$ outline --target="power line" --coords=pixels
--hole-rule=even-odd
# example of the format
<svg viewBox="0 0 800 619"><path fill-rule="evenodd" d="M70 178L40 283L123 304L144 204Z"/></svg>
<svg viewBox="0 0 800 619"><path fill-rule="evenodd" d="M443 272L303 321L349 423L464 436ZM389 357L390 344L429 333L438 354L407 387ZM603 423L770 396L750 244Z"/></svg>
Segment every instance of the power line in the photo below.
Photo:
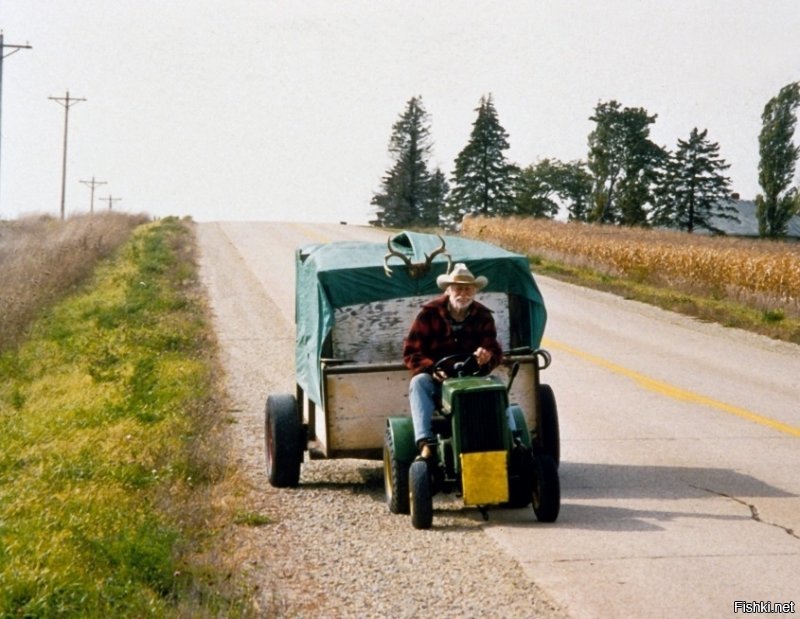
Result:
<svg viewBox="0 0 800 619"><path fill-rule="evenodd" d="M51 100L55 101L64 107L65 111L64 132L63 152L62 173L62 185L60 211L61 220L64 220L65 216L66 162L67 164L67 144L68 126L69 108L80 102L87 100L83 98L71 98L68 90L65 97L47 97Z"/></svg>
<svg viewBox="0 0 800 619"><path fill-rule="evenodd" d="M102 198L99 198L99 200L108 202L108 211L112 210L113 204L115 202L120 201L123 199L121 198L115 198L110 195Z"/></svg>
<svg viewBox="0 0 800 619"><path fill-rule="evenodd" d="M94 208L94 195L96 186L104 185L108 183L104 181L96 181L94 175L90 181L84 180L80 180L79 182L88 186L91 188L90 213L93 214Z"/></svg>
<svg viewBox="0 0 800 619"><path fill-rule="evenodd" d="M23 49L32 49L31 45L17 45L5 44L3 32L0 29L0 136L1 134L1 123L2 101L2 93L3 59ZM7 53L4 51L9 48L11 51Z"/></svg>

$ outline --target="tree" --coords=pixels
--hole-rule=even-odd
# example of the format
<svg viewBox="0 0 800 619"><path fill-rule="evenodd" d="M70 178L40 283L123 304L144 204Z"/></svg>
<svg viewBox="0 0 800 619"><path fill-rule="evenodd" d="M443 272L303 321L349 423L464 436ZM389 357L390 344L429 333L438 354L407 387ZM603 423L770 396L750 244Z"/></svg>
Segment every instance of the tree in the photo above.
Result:
<svg viewBox="0 0 800 619"><path fill-rule="evenodd" d="M517 214L552 218L558 215L561 206L566 205L571 220L585 220L588 202L592 187L591 179L582 162L564 163L555 159L546 159L533 166L529 166L521 170L515 184L515 209Z"/></svg>
<svg viewBox="0 0 800 619"><path fill-rule="evenodd" d="M420 213L420 224L426 226L435 226L440 224L449 191L449 185L445 174L437 167L431 176L427 186L427 198L423 203Z"/></svg>
<svg viewBox="0 0 800 619"><path fill-rule="evenodd" d="M592 221L619 223L630 225L646 223L646 206L652 199L652 190L665 154L663 149L649 139L650 125L655 122L657 115L649 116L644 108L623 108L616 100L605 103L599 103L590 119L596 123L596 128L589 134L589 146L588 167L594 179L592 192L593 206L590 216Z"/></svg>
<svg viewBox="0 0 800 619"><path fill-rule="evenodd" d="M554 166L548 158L536 164L526 167L521 170L515 182L515 214L540 218L553 218L558 214L559 205L555 200L555 189L553 185Z"/></svg>
<svg viewBox="0 0 800 619"><path fill-rule="evenodd" d="M447 192L447 186L442 184L441 171L431 174L428 169L428 160L432 146L430 139L429 119L420 97L411 97L398 121L394 124L389 144L389 151L395 163L382 179L382 191L373 195L371 204L377 207L375 220L369 222L374 225L390 227L404 227L409 225L434 226L439 223L439 217Z"/></svg>
<svg viewBox="0 0 800 619"><path fill-rule="evenodd" d="M509 148L508 135L499 122L497 113L490 95L481 98L477 117L474 123L469 142L456 158L452 181L453 185L448 204L448 219L454 223L460 222L465 214L478 214L488 216L506 215L513 213L513 184L516 173L516 166L508 163L503 151Z"/></svg>
<svg viewBox="0 0 800 619"><path fill-rule="evenodd" d="M678 140L676 152L668 156L663 177L659 184L656 203L651 220L653 224L685 230L691 233L697 228L703 228L713 232L722 232L711 223L712 217L739 221L735 214L737 210L731 203L730 179L722 173L730 167L719 155L719 145L707 140L707 129L701 132L695 127L691 132L688 141Z"/></svg>
<svg viewBox="0 0 800 619"><path fill-rule="evenodd" d="M785 236L789 220L792 216L800 211L800 200L797 187L791 187L800 150L792 141L796 124L795 110L800 102L800 83L794 82L782 88L778 95L767 103L762 114L762 128L759 138L759 183L764 193L756 197L757 214L760 236L773 237Z"/></svg>

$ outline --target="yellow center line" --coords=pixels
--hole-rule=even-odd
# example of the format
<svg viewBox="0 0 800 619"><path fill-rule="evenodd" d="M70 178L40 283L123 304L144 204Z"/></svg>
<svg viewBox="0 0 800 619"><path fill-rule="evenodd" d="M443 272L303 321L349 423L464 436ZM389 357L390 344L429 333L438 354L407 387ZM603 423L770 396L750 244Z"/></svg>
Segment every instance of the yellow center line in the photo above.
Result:
<svg viewBox="0 0 800 619"><path fill-rule="evenodd" d="M317 230L308 226L298 223L292 224L292 226L298 230L298 231L311 239L321 243L326 243L331 241L330 237L321 233Z"/></svg>
<svg viewBox="0 0 800 619"><path fill-rule="evenodd" d="M770 428L795 437L800 437L800 428L786 424L742 408L730 405L700 394L680 388L665 382L660 381L597 356L545 337L543 341L544 347L563 351L613 372L630 378L645 388L680 401L691 402L707 406Z"/></svg>

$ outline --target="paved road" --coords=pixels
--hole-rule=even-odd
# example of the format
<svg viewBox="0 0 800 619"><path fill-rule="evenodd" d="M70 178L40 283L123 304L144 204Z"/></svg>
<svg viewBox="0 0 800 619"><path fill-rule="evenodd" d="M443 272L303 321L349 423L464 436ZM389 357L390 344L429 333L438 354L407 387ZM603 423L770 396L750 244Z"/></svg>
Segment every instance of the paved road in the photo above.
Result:
<svg viewBox="0 0 800 619"><path fill-rule="evenodd" d="M562 512L553 525L534 524L530 510L495 511L484 529L560 605L575 617L723 617L733 615L736 601L800 602L800 348L688 319L625 300L538 277L549 313L545 344L555 359L543 377L556 390L562 429ZM337 225L226 223L221 227L290 325L293 321L293 250L300 244L344 239L385 240L385 232Z"/></svg>

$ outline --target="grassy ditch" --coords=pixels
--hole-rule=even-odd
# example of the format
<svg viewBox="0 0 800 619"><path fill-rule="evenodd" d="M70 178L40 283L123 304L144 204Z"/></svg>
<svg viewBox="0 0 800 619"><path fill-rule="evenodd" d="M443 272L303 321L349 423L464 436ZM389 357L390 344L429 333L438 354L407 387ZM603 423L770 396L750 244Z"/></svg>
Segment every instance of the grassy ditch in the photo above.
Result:
<svg viewBox="0 0 800 619"><path fill-rule="evenodd" d="M205 320L205 307L197 289L191 232L184 223L171 218L139 227L114 260L102 263L87 286L44 311L23 344L0 355L0 616L140 617L145 616L226 616L247 614L243 588L227 576L224 561L213 549L214 535L233 514L220 507L219 495L232 495L233 473L227 470L220 435L219 401L214 383L214 342Z"/></svg>
<svg viewBox="0 0 800 619"><path fill-rule="evenodd" d="M609 292L709 321L766 335L773 338L800 344L800 244L691 235L685 233L525 219L465 218L462 232L464 236L488 241L529 256L536 271L569 282Z"/></svg>

